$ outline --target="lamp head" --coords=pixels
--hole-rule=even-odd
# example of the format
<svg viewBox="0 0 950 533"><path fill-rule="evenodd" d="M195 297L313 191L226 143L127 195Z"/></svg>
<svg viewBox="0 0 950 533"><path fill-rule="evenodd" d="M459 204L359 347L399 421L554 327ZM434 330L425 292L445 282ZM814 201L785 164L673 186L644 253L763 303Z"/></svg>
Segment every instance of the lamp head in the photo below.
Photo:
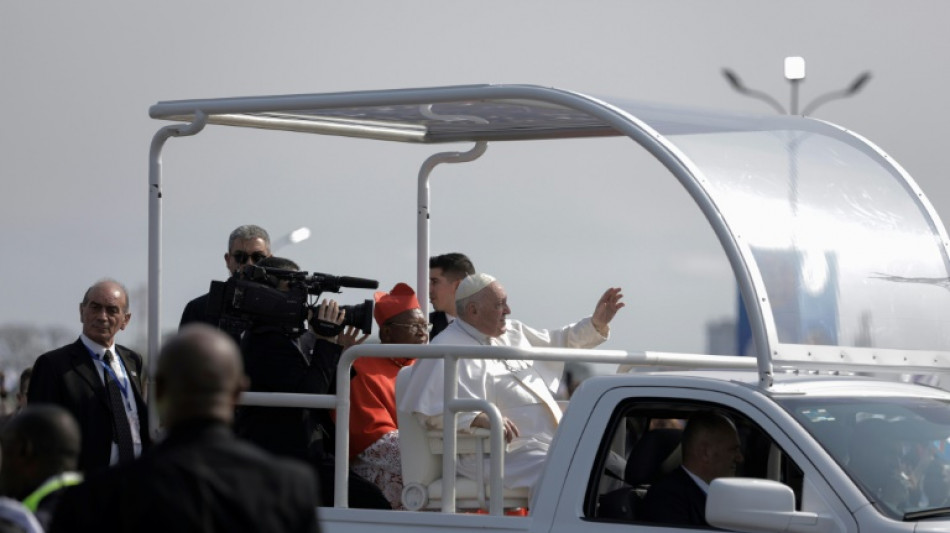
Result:
<svg viewBox="0 0 950 533"><path fill-rule="evenodd" d="M847 94L851 95L857 92L863 88L863 86L867 84L871 77L870 71L866 71L858 76L847 89Z"/></svg>
<svg viewBox="0 0 950 533"><path fill-rule="evenodd" d="M734 90L744 93L746 89L736 74L731 70L727 68L723 68L722 73Z"/></svg>
<svg viewBox="0 0 950 533"><path fill-rule="evenodd" d="M785 78L790 81L797 80L805 79L805 61L803 57L797 56L785 58Z"/></svg>

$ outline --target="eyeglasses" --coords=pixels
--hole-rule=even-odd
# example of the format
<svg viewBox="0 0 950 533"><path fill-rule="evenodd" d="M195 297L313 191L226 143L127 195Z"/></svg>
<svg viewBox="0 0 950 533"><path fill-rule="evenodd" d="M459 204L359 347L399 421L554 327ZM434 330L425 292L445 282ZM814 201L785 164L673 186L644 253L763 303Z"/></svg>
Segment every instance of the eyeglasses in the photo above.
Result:
<svg viewBox="0 0 950 533"><path fill-rule="evenodd" d="M258 263L269 256L262 252L255 252L248 254L243 251L236 251L231 254L231 256L237 263L242 265L247 263L249 259L253 260L254 264Z"/></svg>
<svg viewBox="0 0 950 533"><path fill-rule="evenodd" d="M398 323L392 322L385 325L393 326L397 326L406 328L416 333L428 333L430 328L431 328L431 324L427 323Z"/></svg>

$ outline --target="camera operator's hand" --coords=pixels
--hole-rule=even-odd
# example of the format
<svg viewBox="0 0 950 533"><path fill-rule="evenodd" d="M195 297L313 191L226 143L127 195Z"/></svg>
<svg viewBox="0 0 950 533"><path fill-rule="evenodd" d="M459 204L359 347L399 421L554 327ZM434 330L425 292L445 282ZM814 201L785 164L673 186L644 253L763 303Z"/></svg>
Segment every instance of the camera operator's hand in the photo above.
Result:
<svg viewBox="0 0 950 533"><path fill-rule="evenodd" d="M336 342L342 328L341 325L344 319L345 314L345 310L341 309L336 301L324 299L316 309L316 316L310 318L310 328L314 333L318 339L323 339L332 342ZM326 334L326 331L333 326L339 326L338 331L332 334Z"/></svg>
<svg viewBox="0 0 950 533"><path fill-rule="evenodd" d="M361 331L355 326L347 326L344 332L339 335L336 340L336 343L340 345L344 351L352 346L362 344L369 336L369 334L357 335Z"/></svg>

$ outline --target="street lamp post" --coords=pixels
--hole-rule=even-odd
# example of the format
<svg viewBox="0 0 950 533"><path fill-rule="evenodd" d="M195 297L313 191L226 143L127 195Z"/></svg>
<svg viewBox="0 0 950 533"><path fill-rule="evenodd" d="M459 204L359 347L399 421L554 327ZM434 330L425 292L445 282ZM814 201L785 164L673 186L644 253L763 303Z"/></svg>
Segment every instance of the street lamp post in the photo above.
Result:
<svg viewBox="0 0 950 533"><path fill-rule="evenodd" d="M805 77L805 63L803 57L785 57L785 77L790 83L791 89L789 114L794 115L798 115L799 89L800 84Z"/></svg>
<svg viewBox="0 0 950 533"><path fill-rule="evenodd" d="M849 97L860 91L863 86L871 79L871 72L865 71L856 78L847 88L840 90L826 93L816 98L803 110L802 114L806 116L822 104L832 100Z"/></svg>
<svg viewBox="0 0 950 533"><path fill-rule="evenodd" d="M725 68L721 71L732 88L741 94L758 99L766 103L781 114L799 115L799 90L801 82L805 80L805 60L801 57L786 57L785 62L785 78L790 82L790 104L787 111L777 100L766 93L746 87L732 69ZM871 72L865 71L856 77L848 87L820 95L802 109L801 115L806 116L814 111L820 106L830 101L852 96L861 90L871 78Z"/></svg>
<svg viewBox="0 0 950 533"><path fill-rule="evenodd" d="M741 94L761 100L781 114L799 115L799 88L805 77L805 60L801 57L786 57L785 62L785 78L790 82L790 103L787 111L777 100L766 93L746 87L732 70L724 68L722 73L732 88ZM788 199L790 214L793 219L797 218L799 199L798 180L798 156L800 146L807 136L801 136L789 131L788 146ZM803 108L801 115L806 116L828 101L852 96L862 89L870 79L871 75L868 70L858 76L848 87L820 95ZM751 334L744 313L744 304L740 294L738 301L738 320L736 332L737 349L740 354L745 353L746 343L751 342ZM799 246L796 233L791 234L791 248L795 251Z"/></svg>

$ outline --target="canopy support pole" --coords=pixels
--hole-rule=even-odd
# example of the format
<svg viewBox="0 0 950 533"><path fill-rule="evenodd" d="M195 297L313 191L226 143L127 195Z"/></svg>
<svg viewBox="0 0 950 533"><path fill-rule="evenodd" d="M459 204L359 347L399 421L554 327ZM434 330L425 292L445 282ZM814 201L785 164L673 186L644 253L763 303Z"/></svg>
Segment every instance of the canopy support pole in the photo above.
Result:
<svg viewBox="0 0 950 533"><path fill-rule="evenodd" d="M487 141L477 141L473 148L466 152L442 152L432 155L424 161L418 174L417 211L417 282L416 291L420 298L420 307L427 319L429 315L429 303L428 299L429 287L428 261L430 256L429 241L430 198L429 177L434 167L442 163L463 163L472 161L484 154L487 149ZM486 120L480 117L459 115L438 115L431 110L432 105L421 106L421 113L428 118L444 121L468 121L487 124Z"/></svg>
<svg viewBox="0 0 950 533"><path fill-rule="evenodd" d="M160 327L161 295L161 264L162 212L161 208L162 194L162 170L161 155L165 143L170 137L190 136L198 133L206 126L207 114L196 110L192 123L170 125L162 128L154 135L150 146L149 157L148 190L149 199L148 248L148 307L147 342L148 365L147 380L154 379L160 345L161 331ZM154 394L154 386L148 386L149 422L152 434L157 436L158 419Z"/></svg>

